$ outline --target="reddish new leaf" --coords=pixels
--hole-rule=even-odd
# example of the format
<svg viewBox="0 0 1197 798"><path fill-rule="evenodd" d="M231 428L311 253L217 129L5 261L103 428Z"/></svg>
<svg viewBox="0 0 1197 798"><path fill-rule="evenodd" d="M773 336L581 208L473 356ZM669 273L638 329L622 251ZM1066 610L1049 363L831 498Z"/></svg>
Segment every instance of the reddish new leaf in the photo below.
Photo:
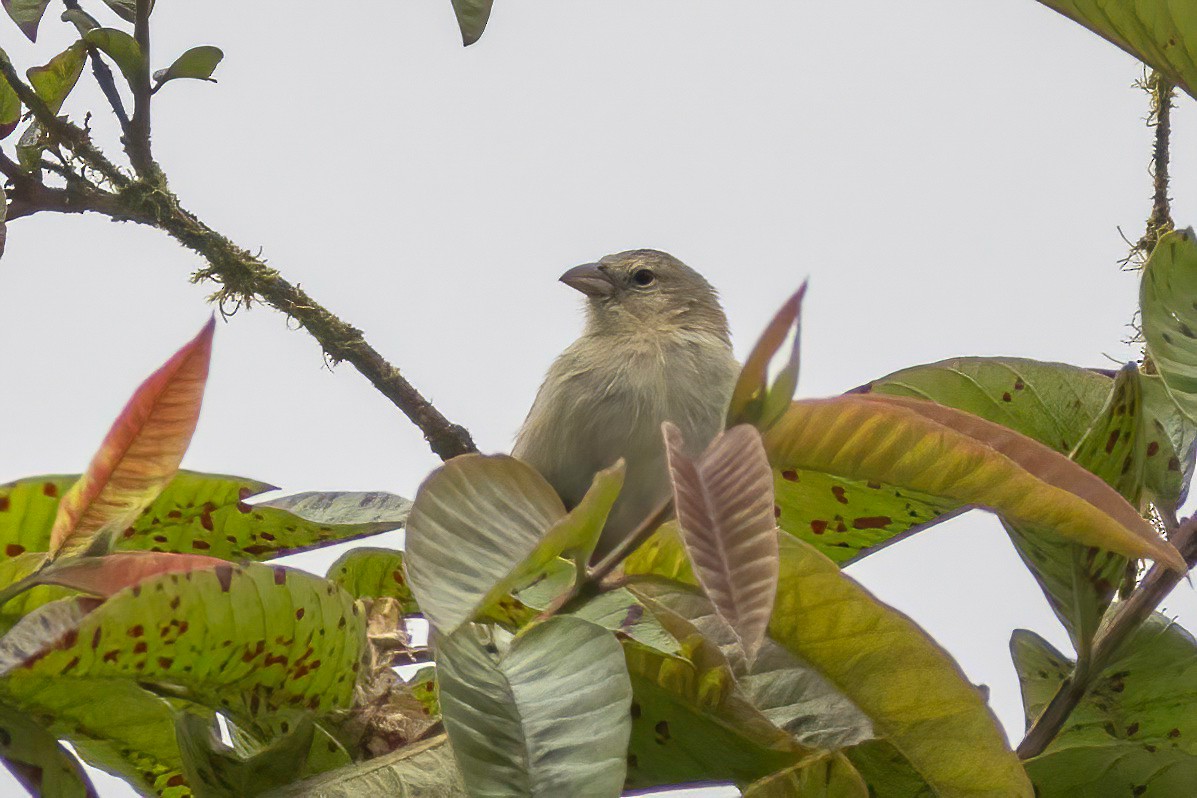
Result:
<svg viewBox="0 0 1197 798"><path fill-rule="evenodd" d="M209 364L215 322L212 318L192 341L182 348L140 386L113 425L85 473L69 490L58 507L49 547L50 559L106 546L112 534L129 526L175 475L197 425Z"/></svg>
<svg viewBox="0 0 1197 798"><path fill-rule="evenodd" d="M740 425L720 434L695 462L684 455L684 442L677 427L667 421L663 426L678 518L684 542L696 575L719 614L737 635L750 665L765 637L777 590L779 562L777 531L774 523L772 473L759 433L750 425Z"/></svg>
<svg viewBox="0 0 1197 798"><path fill-rule="evenodd" d="M86 557L76 558L39 574L36 578L38 583L53 584L108 598L121 590L155 576L172 573L185 573L226 564L222 559L201 555L149 552L115 552L101 557Z"/></svg>
<svg viewBox="0 0 1197 798"><path fill-rule="evenodd" d="M785 412L797 386L799 367L799 344L801 303L806 289L805 283L784 304L768 325L746 360L733 391L728 410L726 423L729 428L738 424L747 423L766 430ZM770 364L791 333L792 328L791 349L785 364L770 387L767 379Z"/></svg>

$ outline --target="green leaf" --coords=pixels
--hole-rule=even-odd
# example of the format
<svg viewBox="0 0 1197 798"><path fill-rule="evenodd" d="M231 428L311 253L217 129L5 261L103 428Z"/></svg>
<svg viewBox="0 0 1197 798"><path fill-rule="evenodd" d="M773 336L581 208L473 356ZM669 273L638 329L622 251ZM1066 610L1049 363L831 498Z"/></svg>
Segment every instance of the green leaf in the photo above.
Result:
<svg viewBox="0 0 1197 798"><path fill-rule="evenodd" d="M41 154L46 145L43 128L37 121L32 120L18 139L15 147L18 163L25 172L34 173L40 171L40 164Z"/></svg>
<svg viewBox="0 0 1197 798"><path fill-rule="evenodd" d="M145 59L139 45L133 37L121 30L110 28L96 28L88 31L83 37L84 41L106 53L115 62L128 83L132 86L136 85L145 66Z"/></svg>
<svg viewBox="0 0 1197 798"><path fill-rule="evenodd" d="M31 41L36 42L39 24L50 0L1 0L5 10L18 27Z"/></svg>
<svg viewBox="0 0 1197 798"><path fill-rule="evenodd" d="M893 743L943 798L955 796L1030 796L1030 784L978 690L969 683L952 658L908 618L879 602L817 550L796 538L780 537L781 568L778 595L769 632L771 638L808 665L869 718L876 733ZM624 564L628 574L647 573L691 582L681 545L666 527Z"/></svg>
<svg viewBox="0 0 1197 798"><path fill-rule="evenodd" d="M356 598L374 598L389 597L399 601L405 615L418 613L419 609L407 583L403 567L403 553L397 550L366 547L361 547L347 551L328 568L327 578Z"/></svg>
<svg viewBox="0 0 1197 798"><path fill-rule="evenodd" d="M31 795L49 798L96 798L97 794L88 777L74 756L64 749L56 738L26 715L0 704L0 761Z"/></svg>
<svg viewBox="0 0 1197 798"><path fill-rule="evenodd" d="M129 22L135 21L136 11L136 0L103 0L104 4L108 7L121 18ZM153 3L151 2L149 7L153 8Z"/></svg>
<svg viewBox="0 0 1197 798"><path fill-rule="evenodd" d="M1158 613L1147 620L1124 645L1120 658L1104 670L1090 691L1071 714L1067 725L1041 754L1026 763L1041 798L1063 798L1078 795L1096 798L1131 795L1187 795L1197 774L1197 717L1192 710L1197 700L1197 643L1187 631ZM1036 717L1074 667L1071 661L1031 631L1015 630L1010 646L1021 685L1028 719Z"/></svg>
<svg viewBox="0 0 1197 798"><path fill-rule="evenodd" d="M245 503L245 499L275 488L262 482L239 477L180 471L145 511L118 536L116 549L198 553L233 561L268 559L402 528L410 502L389 494L334 493L320 494L306 493L253 505ZM60 498L79 477L75 475L55 475L23 479L0 486L0 559L27 551L45 551ZM339 523L336 519L357 517L358 521ZM349 512L351 506L359 509L356 515Z"/></svg>
<svg viewBox="0 0 1197 798"><path fill-rule="evenodd" d="M870 792L868 786L848 759L842 753L824 755L811 762L793 766L751 784L742 794L744 798L792 798L797 795L803 798L869 798Z"/></svg>
<svg viewBox="0 0 1197 798"><path fill-rule="evenodd" d="M800 361L800 322L801 304L806 288L805 282L796 293L789 298L767 326L745 362L733 391L728 410L726 427L730 428L743 423L751 424L762 430L768 429L784 413L793 397L797 386ZM770 365L787 339L791 341L790 353L770 387L768 374Z"/></svg>
<svg viewBox="0 0 1197 798"><path fill-rule="evenodd" d="M291 783L296 778L296 764L306 759L314 734L314 724L311 716L300 716L291 730L265 745L244 754L222 743L213 715L181 712L176 717L175 729L188 781L199 794L211 798L248 798Z"/></svg>
<svg viewBox="0 0 1197 798"><path fill-rule="evenodd" d="M763 642L777 587L777 530L774 523L770 466L758 431L745 423L719 434L696 461L684 455L685 443L677 426L665 421L663 430L679 528L699 583L737 640L750 665Z"/></svg>
<svg viewBox="0 0 1197 798"><path fill-rule="evenodd" d="M1162 73L1192 96L1197 89L1197 14L1189 0L1137 0L1133 2L1106 2L1102 0L1039 0L1045 5L1074 20Z"/></svg>
<svg viewBox="0 0 1197 798"><path fill-rule="evenodd" d="M853 702L818 672L773 640L766 638L756 660L749 666L738 649L738 642L718 617L709 600L699 592L672 580L635 581L630 589L662 623L684 640L696 633L718 648L736 677L736 685L744 697L769 723L793 736L794 740L806 748L834 750L857 744L875 736L872 722Z"/></svg>
<svg viewBox="0 0 1197 798"><path fill-rule="evenodd" d="M1012 522L1038 524L1067 539L1134 557L1150 557L1181 571L1185 566L1178 553L1119 495L1097 477L1034 440L974 416L931 402L894 397L850 395L831 399L798 401L764 437L771 463L778 471L816 471L908 489L955 504L979 505L993 510ZM881 524L881 519L854 517L851 526ZM789 531L783 510L780 525Z"/></svg>
<svg viewBox="0 0 1197 798"><path fill-rule="evenodd" d="M671 656L628 640L623 646L633 691L632 729L628 752L628 788L638 789L704 781L730 781L743 785L800 762L811 753L752 706L738 689L725 658L697 633L686 640L681 656Z"/></svg>
<svg viewBox="0 0 1197 798"><path fill-rule="evenodd" d="M191 48L178 57L168 68L156 71L153 75L154 82L159 86L175 79L185 78L203 80L215 82L211 75L224 56L223 51L215 46L199 46Z"/></svg>
<svg viewBox="0 0 1197 798"><path fill-rule="evenodd" d="M1140 291L1140 303L1142 331L1147 343L1147 352L1172 397L1192 422L1197 421L1197 310L1192 301L1197 294L1197 243L1193 229L1174 230L1161 237L1144 266Z"/></svg>
<svg viewBox="0 0 1197 798"><path fill-rule="evenodd" d="M575 510L567 514L557 494L538 472L520 461L507 456L467 455L455 458L434 472L418 490L408 523L405 564L411 589L430 623L446 634L506 595L533 581L543 568L569 549L585 552L601 530L622 481L623 462L597 474L591 488Z"/></svg>
<svg viewBox="0 0 1197 798"><path fill-rule="evenodd" d="M956 408L1020 432L1063 454L1070 454L1104 408L1114 383L1109 374L1069 365L1016 358L965 357L910 367L874 381L858 390L925 399ZM1147 422L1145 443L1147 456L1143 484L1154 502L1173 508L1183 501L1193 466L1195 430L1170 400L1159 377L1141 376Z"/></svg>
<svg viewBox="0 0 1197 798"><path fill-rule="evenodd" d="M85 762L124 779L143 793L175 798L191 795L182 772L182 763L174 737L171 707L166 701L150 694L130 680L102 678L61 680L54 676L35 676L20 673L0 681L0 700L21 712L41 720L55 737L68 740Z"/></svg>
<svg viewBox="0 0 1197 798"><path fill-rule="evenodd" d="M0 140L6 138L16 129L21 116L22 104L13 87L4 79L0 76ZM0 49L0 59L7 60L7 56Z"/></svg>
<svg viewBox="0 0 1197 798"><path fill-rule="evenodd" d="M43 606L23 618L0 641L0 676L10 679L56 676L64 687L76 679L127 678L178 685L197 701L222 707L236 718L250 721L288 707L305 707L320 714L351 704L356 670L366 651L365 619L351 597L327 581L296 570L276 566L220 564L211 570L175 573L148 579L103 601L81 597Z"/></svg>
<svg viewBox="0 0 1197 798"><path fill-rule="evenodd" d="M556 617L528 629L513 640L504 632L474 625L464 626L442 641L439 650L438 671L443 718L464 779L472 794L539 796L603 796L620 794L625 779L632 693L620 646L610 632L576 618Z"/></svg>
<svg viewBox="0 0 1197 798"><path fill-rule="evenodd" d="M53 58L45 66L29 68L27 76L34 90L55 115L60 110L66 98L74 87L82 71L86 56L86 47L82 41L77 41Z"/></svg>
<svg viewBox="0 0 1197 798"><path fill-rule="evenodd" d="M331 796L402 796L436 798L468 798L452 751L444 734L429 740L407 746L397 751L284 787L270 794L272 798L327 798Z"/></svg>
<svg viewBox="0 0 1197 798"><path fill-rule="evenodd" d="M1077 650L1087 653L1102 618L1127 567L1127 559L1118 555L1054 538L1047 529L1004 523L1020 555L1031 570L1053 609L1069 633ZM1103 479L1137 507L1143 488L1147 430L1143 402L1142 379L1136 365L1129 364L1119 372L1105 407L1076 447L1071 459Z"/></svg>
<svg viewBox="0 0 1197 798"><path fill-rule="evenodd" d="M626 588L615 588L588 599L585 603L565 614L585 620L626 636L655 650L667 653L677 653L679 649L677 641L635 595ZM542 576L528 586L514 593L518 603L527 608L525 613L517 613L511 626L524 626L570 587L576 574L575 568L561 559L546 565Z"/></svg>
<svg viewBox="0 0 1197 798"><path fill-rule="evenodd" d="M468 46L478 41L486 27L494 0L452 0L453 9L457 19L462 36L464 46Z"/></svg>

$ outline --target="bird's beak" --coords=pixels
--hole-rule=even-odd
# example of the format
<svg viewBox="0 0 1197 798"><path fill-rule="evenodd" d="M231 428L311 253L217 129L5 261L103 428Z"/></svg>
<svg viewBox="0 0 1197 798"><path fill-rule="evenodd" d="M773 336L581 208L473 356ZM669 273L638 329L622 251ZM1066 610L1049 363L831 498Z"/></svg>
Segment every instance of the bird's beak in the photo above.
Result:
<svg viewBox="0 0 1197 798"><path fill-rule="evenodd" d="M560 277L560 281L592 298L604 298L609 297L614 293L616 286L607 273L596 262L577 266L567 271Z"/></svg>

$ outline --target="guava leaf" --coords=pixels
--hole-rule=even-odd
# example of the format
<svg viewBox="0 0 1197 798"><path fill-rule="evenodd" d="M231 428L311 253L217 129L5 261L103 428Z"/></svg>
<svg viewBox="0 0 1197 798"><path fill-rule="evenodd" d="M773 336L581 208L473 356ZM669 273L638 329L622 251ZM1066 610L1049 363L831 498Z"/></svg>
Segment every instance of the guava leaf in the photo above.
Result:
<svg viewBox="0 0 1197 798"><path fill-rule="evenodd" d="M1108 2L1104 0L1039 0L1045 5L1077 22L1160 72L1192 96L1197 89L1197 15L1188 0L1137 0L1133 2Z"/></svg>
<svg viewBox="0 0 1197 798"><path fill-rule="evenodd" d="M1113 384L1110 374L1070 365L1017 358L964 357L911 367L873 381L857 390L926 399L965 411L1020 432L1061 453L1070 455L1107 403ZM1187 421L1169 397L1160 377L1140 375L1146 417L1144 486L1153 502L1174 508L1184 500L1194 461L1194 438L1197 428Z"/></svg>
<svg viewBox="0 0 1197 798"><path fill-rule="evenodd" d="M76 554L96 546L107 546L106 538L122 532L153 501L174 476L191 439L197 423L208 371L215 321L213 317L193 340L184 346L138 388L117 419L85 473L67 492L59 504L47 551L52 559L64 554Z"/></svg>
<svg viewBox="0 0 1197 798"><path fill-rule="evenodd" d="M325 798L332 795L351 796L425 796L429 798L468 798L452 750L445 735L439 735L429 740L407 746L397 751L283 787L271 794L271 798Z"/></svg>
<svg viewBox="0 0 1197 798"><path fill-rule="evenodd" d="M743 798L792 798L797 795L806 798L871 798L868 786L852 764L842 753L830 753L822 756L812 762L796 765L752 783L742 794Z"/></svg>
<svg viewBox="0 0 1197 798"><path fill-rule="evenodd" d="M758 430L744 423L718 435L696 461L686 457L680 429L666 421L663 429L679 527L696 576L717 611L740 642L745 659L751 664L764 639L777 588L777 530L774 522L771 470Z"/></svg>
<svg viewBox="0 0 1197 798"><path fill-rule="evenodd" d="M782 419L764 435L771 463L778 471L816 471L910 489L958 505L964 504L988 507L1012 522L1038 524L1067 539L1134 557L1149 557L1178 570L1186 568L1182 558L1123 498L1097 477L1046 447L1009 429L952 408L920 400L870 395L849 395L831 399L796 401Z"/></svg>
<svg viewBox="0 0 1197 798"><path fill-rule="evenodd" d="M22 104L14 89L0 76L0 140L4 139L16 129L21 116ZM8 58L1 49L0 58ZM2 223L4 214L0 211L0 223Z"/></svg>
<svg viewBox="0 0 1197 798"><path fill-rule="evenodd" d="M10 17L31 42L35 42L40 22L48 5L49 0L2 0L2 5Z"/></svg>
<svg viewBox="0 0 1197 798"><path fill-rule="evenodd" d="M1147 346L1147 352L1172 397L1193 423L1197 423L1197 307L1193 306L1197 293L1197 243L1193 229L1171 231L1162 236L1144 265L1140 290L1141 327Z"/></svg>
<svg viewBox="0 0 1197 798"><path fill-rule="evenodd" d="M286 785L295 780L297 763L306 760L315 729L311 716L300 716L292 728L261 748L243 755L223 743L213 717L206 713L181 712L176 716L175 729L188 781L201 795L212 798L242 798L259 795L272 789Z"/></svg>
<svg viewBox="0 0 1197 798"><path fill-rule="evenodd" d="M513 640L503 632L469 624L443 639L439 648L438 669L442 715L465 782L471 793L534 796L603 796L619 794L625 779L632 693L620 645L607 630L575 618L556 617L526 630Z"/></svg>
<svg viewBox="0 0 1197 798"><path fill-rule="evenodd" d="M166 69L156 71L153 75L153 79L159 86L175 79L185 78L215 82L211 75L224 56L222 49L213 46L206 45L191 48L184 52Z"/></svg>
<svg viewBox="0 0 1197 798"><path fill-rule="evenodd" d="M455 458L438 469L420 486L408 522L405 559L409 585L427 619L442 632L448 633L494 602L532 581L541 569L568 549L582 549L603 525L616 495L622 480L622 462L597 475L588 496L568 515L553 488L533 468L509 456L467 455Z"/></svg>
<svg viewBox="0 0 1197 798"><path fill-rule="evenodd" d="M27 76L32 87L53 113L57 113L80 77L86 57L86 49L83 41L77 41L53 58L45 65L28 69Z"/></svg>
<svg viewBox="0 0 1197 798"><path fill-rule="evenodd" d="M140 47L134 38L124 31L111 28L96 28L86 32L83 37L84 41L107 54L116 64L130 86L136 85L145 66L145 60Z"/></svg>
<svg viewBox="0 0 1197 798"><path fill-rule="evenodd" d="M1158 613L1146 620L1121 649L1123 653L1103 671L1091 690L1071 714L1067 725L1040 755L1027 761L1027 770L1043 798L1083 795L1098 798L1138 794L1167 796L1187 794L1197 774L1197 716L1191 711L1197 700L1197 644L1187 631ZM1074 663L1033 632L1016 629L1011 641L1012 657L1019 676L1028 720L1037 717L1065 678L1071 675Z"/></svg>
<svg viewBox="0 0 1197 798"><path fill-rule="evenodd" d="M0 641L0 677L13 679L56 676L63 687L79 678L132 678L144 683L162 682L184 688L195 699L253 723L258 717L284 708L303 707L320 714L351 704L356 674L366 650L364 616L351 597L327 581L293 569L252 564L242 567L220 562L215 568L151 577L104 600L80 597L42 606L23 618Z"/></svg>
<svg viewBox="0 0 1197 798"><path fill-rule="evenodd" d="M150 505L117 536L116 549L205 554L230 561L264 560L402 528L410 502L400 497L381 493L302 493L252 505L245 500L275 487L265 483L240 477L179 471ZM0 561L27 551L47 551L50 532L61 496L78 480L78 475L53 475L23 479L0 486Z"/></svg>
<svg viewBox="0 0 1197 798"><path fill-rule="evenodd" d="M952 658L908 618L879 602L818 551L799 539L782 536L779 541L781 560L779 590L768 635L818 673L870 720L876 733L896 746L940 796L998 797L1031 796L1030 783L978 690L968 682ZM693 581L680 543L670 526L657 531L652 542L627 560L624 569L630 574L653 574L680 581Z"/></svg>
<svg viewBox="0 0 1197 798"><path fill-rule="evenodd" d="M493 3L493 0L451 0L462 36L464 46L468 46L478 41L484 31L490 16Z"/></svg>
<svg viewBox="0 0 1197 798"><path fill-rule="evenodd" d="M638 789L705 781L731 781L742 786L799 762L812 753L771 722L738 691L727 661L711 643L695 633L685 641L680 656L665 654L632 641L624 641L624 652L634 695L631 712L632 729L628 752L628 788Z"/></svg>
<svg viewBox="0 0 1197 798"><path fill-rule="evenodd" d="M403 567L403 552L391 549L360 547L346 552L328 568L327 578L356 598L372 598L389 597L399 601L405 615L418 613L419 609L407 583Z"/></svg>
<svg viewBox="0 0 1197 798"><path fill-rule="evenodd" d="M644 602L650 614L680 637L686 638L686 628L696 632L718 649L734 673L737 685L743 696L772 725L790 734L800 745L813 749L835 750L860 743L875 737L872 721L848 698L816 670L771 639L766 638L755 661L749 666L742 660L737 641L718 617L709 600L702 593L671 580L653 580L635 581L628 589ZM679 620L685 625L678 629L673 619Z"/></svg>
<svg viewBox="0 0 1197 798"><path fill-rule="evenodd" d="M1049 530L1003 522L1020 555L1043 590L1051 607L1068 631L1078 652L1088 652L1100 622L1127 567L1127 559L1116 554L1053 538ZM1138 506L1143 488L1147 425L1143 402L1142 380L1136 364L1129 364L1117 374L1109 400L1070 456L1073 460L1111 485L1134 506Z"/></svg>
<svg viewBox="0 0 1197 798"><path fill-rule="evenodd" d="M30 795L51 798L97 798L97 792L76 758L63 748L55 737L25 714L0 704L0 761L18 782Z"/></svg>
<svg viewBox="0 0 1197 798"><path fill-rule="evenodd" d="M762 430L767 429L784 413L793 397L797 386L800 362L800 324L801 304L806 288L805 282L798 291L788 299L767 326L746 360L737 381L729 404L726 426L731 428L740 424L750 424ZM786 339L790 339L790 352L771 386L769 380L769 368Z"/></svg>
<svg viewBox="0 0 1197 798"><path fill-rule="evenodd" d="M653 649L668 653L678 653L678 642L632 592L622 587L605 591L589 599L576 608L564 614L593 623L637 641ZM576 570L562 559L546 565L542 575L531 584L514 593L515 602L525 609L521 612L515 608L503 608L512 615L510 626L524 626L570 587L576 575Z"/></svg>
<svg viewBox="0 0 1197 798"><path fill-rule="evenodd" d="M136 0L103 0L104 4L108 7L122 19L129 22L135 21L136 7ZM151 1L151 10L154 4Z"/></svg>

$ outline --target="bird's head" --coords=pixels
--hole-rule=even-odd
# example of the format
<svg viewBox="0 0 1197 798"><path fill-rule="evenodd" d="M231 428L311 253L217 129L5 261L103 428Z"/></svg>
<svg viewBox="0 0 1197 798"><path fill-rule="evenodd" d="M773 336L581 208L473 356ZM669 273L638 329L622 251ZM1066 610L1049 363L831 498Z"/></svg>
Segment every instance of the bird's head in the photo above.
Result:
<svg viewBox="0 0 1197 798"><path fill-rule="evenodd" d="M588 296L588 333L635 333L649 331L687 330L716 335L724 339L728 338L728 324L714 288L697 272L666 252L649 249L639 249L609 255L596 262L574 267L561 276L560 281Z"/></svg>

